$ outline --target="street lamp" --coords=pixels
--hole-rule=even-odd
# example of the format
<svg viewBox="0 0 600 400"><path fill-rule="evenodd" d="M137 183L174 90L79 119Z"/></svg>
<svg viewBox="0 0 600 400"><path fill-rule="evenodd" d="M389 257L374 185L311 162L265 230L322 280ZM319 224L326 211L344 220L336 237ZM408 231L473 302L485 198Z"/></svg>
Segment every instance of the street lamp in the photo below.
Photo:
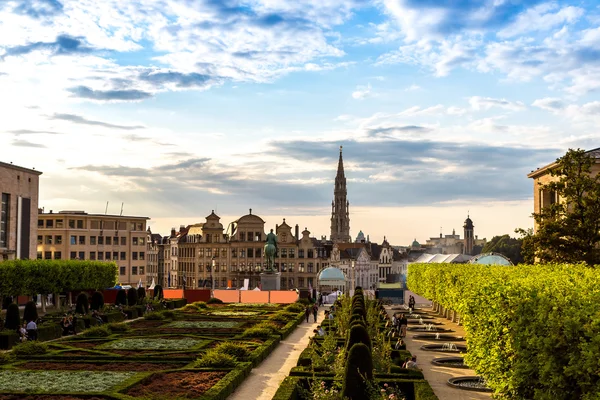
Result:
<svg viewBox="0 0 600 400"><path fill-rule="evenodd" d="M215 266L215 258L213 255L211 262L212 260L212 266L210 270L210 274L211 286L212 290L214 290L213 270L214 270Z"/></svg>
<svg viewBox="0 0 600 400"><path fill-rule="evenodd" d="M351 287L349 292L352 296L354 294L355 282L355 260L353 259L351 259Z"/></svg>

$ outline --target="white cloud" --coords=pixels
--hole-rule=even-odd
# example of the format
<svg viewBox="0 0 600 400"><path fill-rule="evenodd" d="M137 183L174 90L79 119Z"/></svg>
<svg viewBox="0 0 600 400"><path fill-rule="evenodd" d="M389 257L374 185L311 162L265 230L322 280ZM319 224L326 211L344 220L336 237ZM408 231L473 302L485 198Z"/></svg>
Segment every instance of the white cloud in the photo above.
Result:
<svg viewBox="0 0 600 400"><path fill-rule="evenodd" d="M560 98L544 98L540 99L536 99L531 105L548 111L554 111L561 110L565 108L565 104L563 102Z"/></svg>
<svg viewBox="0 0 600 400"><path fill-rule="evenodd" d="M417 91L421 89L421 87L419 85L413 84L412 85L404 89L404 91Z"/></svg>
<svg viewBox="0 0 600 400"><path fill-rule="evenodd" d="M444 113L445 109L444 105L439 104L434 106L433 106L422 109L420 106L411 107L403 111L398 114L400 116L427 116L440 115Z"/></svg>
<svg viewBox="0 0 600 400"><path fill-rule="evenodd" d="M448 107L447 112L448 115L452 115L461 116L467 113L468 111L468 109L459 107L451 106L452 107Z"/></svg>
<svg viewBox="0 0 600 400"><path fill-rule="evenodd" d="M362 100L368 97L372 97L371 89L372 89L370 84L366 85L368 86L357 86L356 90L352 93L352 98L359 100Z"/></svg>
<svg viewBox="0 0 600 400"><path fill-rule="evenodd" d="M498 99L487 97L474 96L469 99L469 102L472 108L477 111L488 110L494 107L497 107L514 111L524 110L526 107L522 102L518 101L515 102L504 99Z"/></svg>
<svg viewBox="0 0 600 400"><path fill-rule="evenodd" d="M528 10L519 15L515 21L510 25L498 32L499 38L508 38L513 37L527 33L537 31L546 31L563 24L570 24L576 22L584 13L584 9L577 7L570 6L559 9L557 3L543 3Z"/></svg>

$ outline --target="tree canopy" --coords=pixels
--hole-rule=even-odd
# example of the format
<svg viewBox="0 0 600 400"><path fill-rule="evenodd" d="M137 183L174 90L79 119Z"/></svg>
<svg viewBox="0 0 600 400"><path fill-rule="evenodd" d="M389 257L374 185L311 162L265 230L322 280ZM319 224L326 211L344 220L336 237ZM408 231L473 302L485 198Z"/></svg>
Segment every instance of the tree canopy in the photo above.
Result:
<svg viewBox="0 0 600 400"><path fill-rule="evenodd" d="M545 207L533 216L537 224L537 231L528 238L527 246L531 246L537 260L543 262L577 263L583 261L590 265L600 264L600 176L592 174L592 167L595 162L595 158L581 149L569 149L565 155L557 160L556 164L550 171L553 181L541 186L542 190L556 197L557 201Z"/></svg>
<svg viewBox="0 0 600 400"><path fill-rule="evenodd" d="M486 243L481 252L486 253L492 252L501 254L510 259L513 264L518 264L524 262L523 258L521 254L521 249L522 239L512 238L507 234L499 236L494 236L490 241Z"/></svg>

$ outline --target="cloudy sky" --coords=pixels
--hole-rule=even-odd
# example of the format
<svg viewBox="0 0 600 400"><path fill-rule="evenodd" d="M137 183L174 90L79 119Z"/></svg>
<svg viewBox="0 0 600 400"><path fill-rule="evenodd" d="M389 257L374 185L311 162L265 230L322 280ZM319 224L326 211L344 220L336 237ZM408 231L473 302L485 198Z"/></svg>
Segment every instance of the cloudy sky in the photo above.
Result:
<svg viewBox="0 0 600 400"><path fill-rule="evenodd" d="M458 230L469 212L480 237L513 232L514 228L531 226L532 182L525 177L529 171L552 161L569 147L598 148L600 113L600 6L596 0L567 1L507 0L231 0L0 0L0 160L42 170L40 204L47 210L79 209L92 213L104 212L108 200L110 213L118 213L123 202L125 214L150 216L152 230L166 234L172 226L201 222L214 209L228 222L252 209L273 226L285 217L290 224L305 226L316 236L328 234L330 206L339 146L343 145L353 237L361 229L379 242L385 234L394 245Z"/></svg>

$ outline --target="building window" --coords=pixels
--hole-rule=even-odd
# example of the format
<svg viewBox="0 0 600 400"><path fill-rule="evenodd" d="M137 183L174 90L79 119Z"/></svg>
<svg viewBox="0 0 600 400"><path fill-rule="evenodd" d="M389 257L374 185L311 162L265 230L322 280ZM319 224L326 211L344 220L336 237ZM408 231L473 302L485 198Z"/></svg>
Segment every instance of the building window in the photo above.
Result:
<svg viewBox="0 0 600 400"><path fill-rule="evenodd" d="M81 251L78 254L78 258L81 260L85 260L85 252Z"/></svg>
<svg viewBox="0 0 600 400"><path fill-rule="evenodd" d="M132 260L138 260L138 252L132 252Z"/></svg>
<svg viewBox="0 0 600 400"><path fill-rule="evenodd" d="M260 242L261 240L262 242L262 236L261 232L256 232L255 235L255 240Z"/></svg>
<svg viewBox="0 0 600 400"><path fill-rule="evenodd" d="M309 273L313 273L313 264L314 263L310 262L309 261L308 266L307 272Z"/></svg>
<svg viewBox="0 0 600 400"><path fill-rule="evenodd" d="M120 252L120 260L126 260L126 252Z"/></svg>
<svg viewBox="0 0 600 400"><path fill-rule="evenodd" d="M137 237L133 237L132 240L132 244L134 245L138 245L138 239Z"/></svg>
<svg viewBox="0 0 600 400"><path fill-rule="evenodd" d="M56 222L56 228L63 228L63 219L57 219Z"/></svg>
<svg viewBox="0 0 600 400"><path fill-rule="evenodd" d="M54 259L57 260L58 260L62 259L62 256L61 251L55 251L54 254Z"/></svg>
<svg viewBox="0 0 600 400"><path fill-rule="evenodd" d="M300 277L299 279L298 277L298 286L300 287L304 287L304 278Z"/></svg>
<svg viewBox="0 0 600 400"><path fill-rule="evenodd" d="M42 219L38 219L38 228L43 228L44 226L44 220Z"/></svg>
<svg viewBox="0 0 600 400"><path fill-rule="evenodd" d="M104 245L104 237L102 236L98 236L98 245Z"/></svg>
<svg viewBox="0 0 600 400"><path fill-rule="evenodd" d="M227 287L227 280L226 278L222 278L222 287L225 288Z"/></svg>
<svg viewBox="0 0 600 400"><path fill-rule="evenodd" d="M245 232L240 232L240 241L245 241Z"/></svg>
<svg viewBox="0 0 600 400"><path fill-rule="evenodd" d="M294 272L294 269L295 263L289 263L288 266L289 272Z"/></svg>
<svg viewBox="0 0 600 400"><path fill-rule="evenodd" d="M54 220L50 219L49 219L47 220L46 221L46 228L53 228L53 226Z"/></svg>
<svg viewBox="0 0 600 400"><path fill-rule="evenodd" d="M227 250L224 248L222 248L221 251L221 257L223 258L227 258Z"/></svg>
<svg viewBox="0 0 600 400"><path fill-rule="evenodd" d="M98 260L101 261L105 260L104 259L104 256L103 258L104 253L102 252L98 252L97 257L98 255Z"/></svg>
<svg viewBox="0 0 600 400"><path fill-rule="evenodd" d="M280 252L281 259L282 258L287 258L287 250L286 248L282 248Z"/></svg>
<svg viewBox="0 0 600 400"><path fill-rule="evenodd" d="M136 225L137 231L142 231L146 230L144 228L144 223L137 223Z"/></svg>
<svg viewBox="0 0 600 400"><path fill-rule="evenodd" d="M127 238L125 237L120 237L120 245L122 246L126 246L127 240Z"/></svg>
<svg viewBox="0 0 600 400"><path fill-rule="evenodd" d="M45 251L44 254L44 258L45 260L49 260L52 259L52 252L50 251Z"/></svg>
<svg viewBox="0 0 600 400"><path fill-rule="evenodd" d="M289 288L294 288L294 278L289 278Z"/></svg>
<svg viewBox="0 0 600 400"><path fill-rule="evenodd" d="M96 236L90 236L90 245L95 245L97 244L96 240Z"/></svg>
<svg viewBox="0 0 600 400"><path fill-rule="evenodd" d="M247 257L252 258L254 257L253 252L253 248L248 248L247 251Z"/></svg>
<svg viewBox="0 0 600 400"><path fill-rule="evenodd" d="M86 237L84 236L79 236L79 244L81 245L85 245L86 239L85 241Z"/></svg>
<svg viewBox="0 0 600 400"><path fill-rule="evenodd" d="M77 229L84 229L84 221L82 220L77 220Z"/></svg>
<svg viewBox="0 0 600 400"><path fill-rule="evenodd" d="M56 235L55 238L55 243L58 244L62 244L62 235Z"/></svg>
<svg viewBox="0 0 600 400"><path fill-rule="evenodd" d="M312 249L308 249L307 252L307 258L314 258L314 251Z"/></svg>
<svg viewBox="0 0 600 400"><path fill-rule="evenodd" d="M299 249L298 254L298 258L304 258L304 249Z"/></svg>
<svg viewBox="0 0 600 400"><path fill-rule="evenodd" d="M77 243L77 236L72 235L71 237L70 235L70 244L72 245L76 245Z"/></svg>
<svg viewBox="0 0 600 400"><path fill-rule="evenodd" d="M299 263L298 272L303 273L305 272L304 263Z"/></svg>
<svg viewBox="0 0 600 400"><path fill-rule="evenodd" d="M232 248L231 250L232 256L232 258L237 258L237 250L236 248Z"/></svg>
<svg viewBox="0 0 600 400"><path fill-rule="evenodd" d="M0 247L7 248L8 236L9 214L10 194L2 193L0 208Z"/></svg>
<svg viewBox="0 0 600 400"><path fill-rule="evenodd" d="M137 266L133 266L131 267L132 273L132 275L137 275L138 270Z"/></svg>
<svg viewBox="0 0 600 400"><path fill-rule="evenodd" d="M144 266L140 266L139 269L139 275L144 275L145 273L145 268Z"/></svg>
<svg viewBox="0 0 600 400"><path fill-rule="evenodd" d="M145 260L145 252L139 252L139 259L141 260Z"/></svg>
<svg viewBox="0 0 600 400"><path fill-rule="evenodd" d="M96 252L90 252L90 260L96 260Z"/></svg>
<svg viewBox="0 0 600 400"><path fill-rule="evenodd" d="M114 245L118 245L119 243L119 237L115 236L114 238L113 236L113 243Z"/></svg>
<svg viewBox="0 0 600 400"><path fill-rule="evenodd" d="M213 253L211 254L213 254L215 258L219 258L219 253L218 249L214 248L216 249L213 249Z"/></svg>
<svg viewBox="0 0 600 400"><path fill-rule="evenodd" d="M43 257L43 253L40 251L38 251L37 254L37 259L42 259Z"/></svg>
<svg viewBox="0 0 600 400"><path fill-rule="evenodd" d="M310 276L307 280L308 286L313 287L314 287L313 278L311 277Z"/></svg>
<svg viewBox="0 0 600 400"><path fill-rule="evenodd" d="M73 251L71 252L70 253L70 259L76 259L77 255L77 252Z"/></svg>
<svg viewBox="0 0 600 400"><path fill-rule="evenodd" d="M233 272L237 272L237 263L231 263L230 267L230 271Z"/></svg>
<svg viewBox="0 0 600 400"><path fill-rule="evenodd" d="M42 245L43 243L43 237L42 235L38 235L37 238L37 243L38 245Z"/></svg>
<svg viewBox="0 0 600 400"><path fill-rule="evenodd" d="M295 250L294 248L290 248L289 251L289 258L295 258Z"/></svg>
<svg viewBox="0 0 600 400"><path fill-rule="evenodd" d="M286 272L287 270L287 264L285 263L281 263L281 272Z"/></svg>
<svg viewBox="0 0 600 400"><path fill-rule="evenodd" d="M246 250L244 249L240 249L240 256L241 258L245 258L246 256Z"/></svg>
<svg viewBox="0 0 600 400"><path fill-rule="evenodd" d="M119 269L120 276L121 275L125 275L126 273L126 267L122 266Z"/></svg>
<svg viewBox="0 0 600 400"><path fill-rule="evenodd" d="M72 219L68 220L68 226L70 229L74 229L75 227L75 220L70 220Z"/></svg>
<svg viewBox="0 0 600 400"><path fill-rule="evenodd" d="M112 255L112 259L114 260L118 260L119 258L119 253L117 252L113 252Z"/></svg>
<svg viewBox="0 0 600 400"><path fill-rule="evenodd" d="M138 244L141 245L145 245L145 238L141 237L139 238L138 239Z"/></svg>
<svg viewBox="0 0 600 400"><path fill-rule="evenodd" d="M52 244L52 237L53 239L52 235L49 235L45 236L45 244L50 245Z"/></svg>
<svg viewBox="0 0 600 400"><path fill-rule="evenodd" d="M255 251L255 256L256 258L260 258L261 256L261 250L260 248L256 248Z"/></svg>
<svg viewBox="0 0 600 400"><path fill-rule="evenodd" d="M105 238L105 244L107 245L111 245L112 243L112 238L108 236L106 237Z"/></svg>

